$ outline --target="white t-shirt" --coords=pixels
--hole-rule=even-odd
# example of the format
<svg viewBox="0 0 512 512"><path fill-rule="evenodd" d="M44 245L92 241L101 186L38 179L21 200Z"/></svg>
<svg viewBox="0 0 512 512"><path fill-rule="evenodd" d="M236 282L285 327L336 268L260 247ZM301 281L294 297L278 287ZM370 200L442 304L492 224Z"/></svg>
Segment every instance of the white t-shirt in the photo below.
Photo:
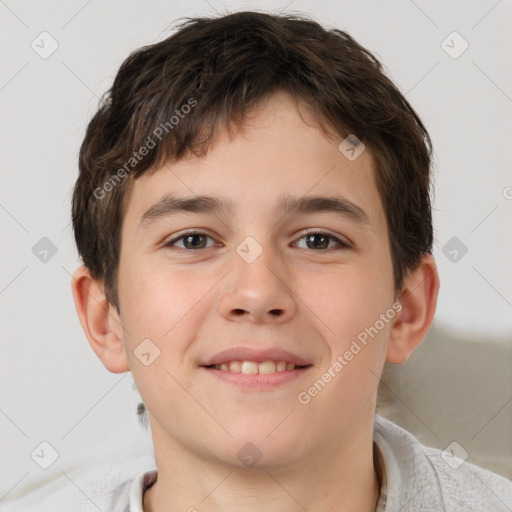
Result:
<svg viewBox="0 0 512 512"><path fill-rule="evenodd" d="M438 449L425 447L407 431L376 414L374 429L374 445L380 458L381 476L381 490L376 512L502 512L512 512L512 481L447 454ZM157 480L157 469L138 474L130 487L129 502L121 512L143 512L142 505L143 492Z"/></svg>
<svg viewBox="0 0 512 512"><path fill-rule="evenodd" d="M423 446L411 433L376 414L374 428L374 444L381 469L381 490L376 512L512 512L512 481L497 474L456 458L437 449ZM90 474L89 480L81 480L79 490L68 484L66 492L39 492L11 502L0 502L0 511L5 512L96 512L100 509L105 512L143 512L142 505L143 492L157 480L157 469L145 467L127 479L125 467L106 471L102 469Z"/></svg>

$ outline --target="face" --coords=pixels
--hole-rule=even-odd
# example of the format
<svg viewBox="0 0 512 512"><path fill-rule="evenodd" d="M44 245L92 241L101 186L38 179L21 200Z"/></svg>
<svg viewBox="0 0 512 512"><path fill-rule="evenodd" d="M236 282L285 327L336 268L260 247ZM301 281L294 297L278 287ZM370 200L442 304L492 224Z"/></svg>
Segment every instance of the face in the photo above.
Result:
<svg viewBox="0 0 512 512"><path fill-rule="evenodd" d="M343 138L328 138L301 109L306 125L292 100L280 93L254 111L236 135L219 129L205 158L190 155L134 182L123 223L119 278L120 320L125 351L137 386L148 410L157 454L176 448L206 459L242 465L239 451L250 441L261 455L259 465L292 465L330 451L357 436L357 428L372 427L376 393L394 315L393 275L385 216L375 183L372 156L367 148L353 161L337 148ZM196 200L203 195L231 205L231 209L214 208L215 203ZM276 371L293 360L299 368L273 372L273 363L255 364L264 361L277 362ZM188 210L179 209L177 199L191 198ZM239 373L235 361L249 361L241 366L251 374ZM207 368L211 361L227 365ZM160 203L171 195L175 202ZM288 211L283 206L298 206Z"/></svg>

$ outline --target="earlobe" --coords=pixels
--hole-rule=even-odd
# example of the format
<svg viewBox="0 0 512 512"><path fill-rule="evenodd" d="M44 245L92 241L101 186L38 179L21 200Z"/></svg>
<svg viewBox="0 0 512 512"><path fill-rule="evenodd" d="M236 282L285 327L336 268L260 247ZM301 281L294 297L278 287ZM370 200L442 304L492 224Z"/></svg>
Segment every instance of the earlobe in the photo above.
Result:
<svg viewBox="0 0 512 512"><path fill-rule="evenodd" d="M433 256L425 253L418 268L408 274L404 281L404 288L400 301L403 308L392 325L386 357L386 362L397 364L406 362L415 349L425 338L432 324L436 310L437 300L440 284L436 266Z"/></svg>
<svg viewBox="0 0 512 512"><path fill-rule="evenodd" d="M124 347L122 326L118 315L114 307L108 303L101 284L94 280L86 266L81 266L73 273L71 287L76 310L82 327L91 347L107 369L114 373L122 373L130 370Z"/></svg>

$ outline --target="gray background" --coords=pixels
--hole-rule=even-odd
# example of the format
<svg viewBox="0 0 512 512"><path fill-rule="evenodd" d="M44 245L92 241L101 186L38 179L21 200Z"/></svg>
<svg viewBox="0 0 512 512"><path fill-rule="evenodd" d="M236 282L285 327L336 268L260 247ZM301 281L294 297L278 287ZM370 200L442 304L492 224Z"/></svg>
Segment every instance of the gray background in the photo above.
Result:
<svg viewBox="0 0 512 512"><path fill-rule="evenodd" d="M151 450L150 436L137 424L131 374L110 374L91 350L79 323L71 296L71 274L79 264L70 226L70 193L77 175L77 154L87 123L97 106L99 96L109 87L120 64L135 48L163 39L176 18L248 9L293 10L309 14L322 23L346 30L381 59L388 73L422 117L432 137L435 151L435 254L441 281L437 319L426 341L404 367L386 367L386 413L428 443L443 448L456 439L468 452L470 460L512 478L511 459L512 403L512 231L511 116L512 112L511 41L512 1L336 1L248 2L190 1L185 7L175 1L47 1L0 0L0 106L1 110L0 267L1 338L0 353L0 499L13 499L85 462L112 458L116 452L128 457ZM46 440L60 455L48 469L42 469L30 455ZM456 30L470 46L459 56L463 41L450 36ZM39 252L50 244L41 238L49 238L56 254ZM459 251L455 262L448 254L454 247ZM59 47L47 57L53 43ZM461 243L468 249L462 258Z"/></svg>

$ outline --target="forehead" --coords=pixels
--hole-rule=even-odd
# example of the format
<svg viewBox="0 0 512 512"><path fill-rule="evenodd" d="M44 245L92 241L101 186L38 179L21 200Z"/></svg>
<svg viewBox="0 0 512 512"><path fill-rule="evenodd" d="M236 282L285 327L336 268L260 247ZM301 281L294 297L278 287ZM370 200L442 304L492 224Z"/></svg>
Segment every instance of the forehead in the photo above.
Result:
<svg viewBox="0 0 512 512"><path fill-rule="evenodd" d="M340 150L349 147L342 137L334 138L323 133L307 109L298 110L295 101L286 94L276 94L247 114L243 123L231 132L224 127L217 127L205 157L198 157L190 153L176 162L167 164L149 174L144 175L133 182L125 218L126 224L136 227L152 216L150 210L156 211L170 193L181 199L207 195L225 199L226 213L233 215L247 207L264 214L266 207L274 214L288 201L297 203L297 199L309 196L322 197L342 197L347 205L355 205L354 211L361 210L374 228L382 227L383 211L374 176L374 160L368 147L354 159L350 159Z"/></svg>

